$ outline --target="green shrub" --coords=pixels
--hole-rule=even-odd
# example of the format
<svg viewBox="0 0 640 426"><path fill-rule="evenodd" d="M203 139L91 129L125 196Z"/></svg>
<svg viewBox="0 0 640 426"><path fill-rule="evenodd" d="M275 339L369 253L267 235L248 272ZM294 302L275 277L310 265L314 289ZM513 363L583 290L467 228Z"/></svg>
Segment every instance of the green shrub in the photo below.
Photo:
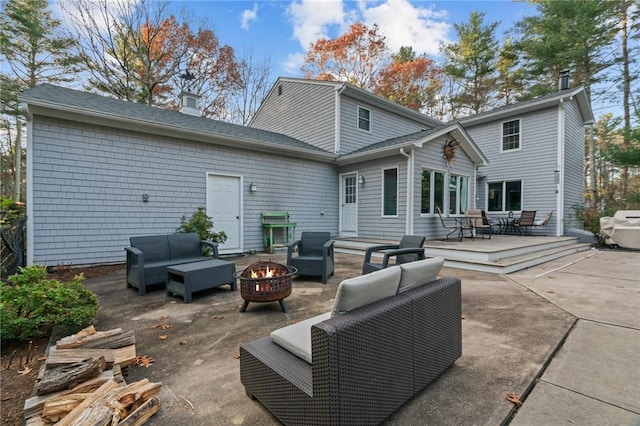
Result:
<svg viewBox="0 0 640 426"><path fill-rule="evenodd" d="M0 338L5 339L18 339L23 340L48 334L54 326L86 326L90 324L98 311L98 303L96 295L82 285L84 278L83 274L77 275L67 284L54 279L48 279L46 267L35 265L26 268L21 268L18 274L13 275L8 278L9 283L0 283Z"/></svg>
<svg viewBox="0 0 640 426"><path fill-rule="evenodd" d="M226 233L223 231L216 233L212 231L214 223L211 217L207 216L206 212L204 207L198 207L197 211L193 214L189 220L183 215L181 219L180 227L175 231L183 233L197 233L201 241L211 241L219 243L224 243L227 239ZM205 254L208 254L208 248L204 248Z"/></svg>

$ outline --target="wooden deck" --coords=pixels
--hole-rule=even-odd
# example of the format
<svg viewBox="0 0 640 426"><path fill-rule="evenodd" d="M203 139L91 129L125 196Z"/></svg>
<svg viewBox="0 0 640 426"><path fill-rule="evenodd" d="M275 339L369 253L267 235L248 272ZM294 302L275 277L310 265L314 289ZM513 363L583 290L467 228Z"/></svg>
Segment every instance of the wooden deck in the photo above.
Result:
<svg viewBox="0 0 640 426"><path fill-rule="evenodd" d="M427 240L424 245L427 257L441 256L445 258L445 266L454 268L502 274L506 274L514 272L591 248L590 244L580 243L576 237L558 237L493 235L491 239L476 238L476 239L465 238L461 241L455 240ZM351 238L336 238L335 250L340 252L356 254L363 254L367 247L379 244L393 244L398 242L393 241Z"/></svg>

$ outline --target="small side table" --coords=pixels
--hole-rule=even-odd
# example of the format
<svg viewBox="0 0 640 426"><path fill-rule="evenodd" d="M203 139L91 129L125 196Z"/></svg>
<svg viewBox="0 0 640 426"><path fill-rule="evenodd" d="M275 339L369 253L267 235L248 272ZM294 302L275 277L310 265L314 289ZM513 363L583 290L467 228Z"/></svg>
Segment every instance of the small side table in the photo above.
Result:
<svg viewBox="0 0 640 426"><path fill-rule="evenodd" d="M192 303L192 293L217 287L222 285L229 284L232 291L236 291L235 267L235 263L215 259L211 260L201 261L171 266L167 268L166 291L166 295L177 294L183 297L184 303Z"/></svg>

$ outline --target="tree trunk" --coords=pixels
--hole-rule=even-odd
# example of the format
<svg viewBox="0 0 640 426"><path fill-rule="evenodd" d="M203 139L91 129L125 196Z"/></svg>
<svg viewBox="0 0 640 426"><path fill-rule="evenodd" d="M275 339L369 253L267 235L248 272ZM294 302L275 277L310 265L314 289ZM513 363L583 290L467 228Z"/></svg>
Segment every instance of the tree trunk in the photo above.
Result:
<svg viewBox="0 0 640 426"><path fill-rule="evenodd" d="M15 140L14 163L14 168L15 172L14 177L14 193L13 198L14 202L19 202L21 195L21 180L22 148L21 141L22 127L22 123L20 117L16 115L16 136Z"/></svg>
<svg viewBox="0 0 640 426"><path fill-rule="evenodd" d="M630 145L629 135L630 127L630 111L629 107L630 89L629 59L628 54L628 40L627 13L630 3L628 0L621 0L621 17L622 43L623 75L623 104L624 122L623 145L623 149L627 150ZM621 192L622 198L626 201L628 194L629 171L627 165L623 165L621 172Z"/></svg>

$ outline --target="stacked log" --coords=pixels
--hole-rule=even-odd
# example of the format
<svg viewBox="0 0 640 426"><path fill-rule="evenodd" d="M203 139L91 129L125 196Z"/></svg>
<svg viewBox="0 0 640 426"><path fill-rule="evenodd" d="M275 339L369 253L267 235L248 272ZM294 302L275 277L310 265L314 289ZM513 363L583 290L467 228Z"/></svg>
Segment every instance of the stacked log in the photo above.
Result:
<svg viewBox="0 0 640 426"><path fill-rule="evenodd" d="M106 424L127 426L142 425L160 409L159 395L161 383L150 383L147 378L127 385L121 370L136 363L135 338L133 332L123 332L121 328L105 331L96 331L94 327L90 326L73 335L62 338L49 348L46 362L40 372L35 389L36 396L26 400L24 406L24 414L27 426L58 425L62 426L91 425L102 425Z"/></svg>

